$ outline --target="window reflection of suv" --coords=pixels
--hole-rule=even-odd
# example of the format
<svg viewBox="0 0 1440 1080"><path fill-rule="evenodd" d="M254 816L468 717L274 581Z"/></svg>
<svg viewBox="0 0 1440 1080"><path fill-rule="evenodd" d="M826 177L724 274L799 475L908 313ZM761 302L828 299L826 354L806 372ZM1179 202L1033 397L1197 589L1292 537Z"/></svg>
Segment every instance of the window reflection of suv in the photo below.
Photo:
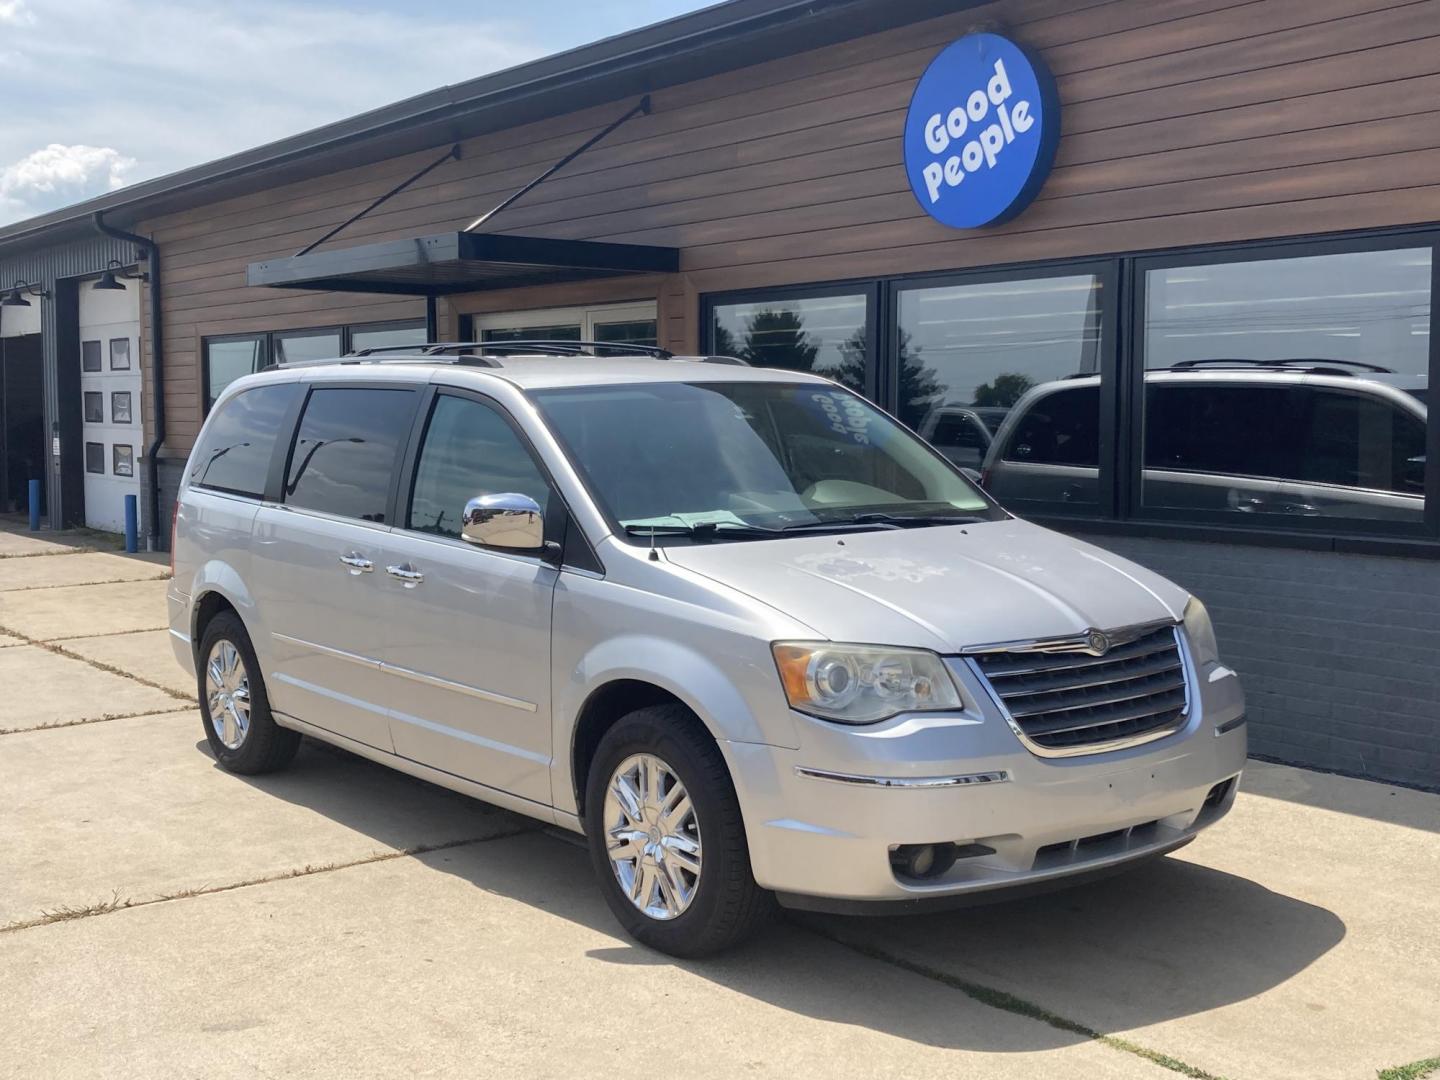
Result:
<svg viewBox="0 0 1440 1080"><path fill-rule="evenodd" d="M603 896L630 933L663 951L696 956L739 940L775 902L820 910L952 903L995 890L1073 880L1178 848L1229 810L1245 756L1244 702L1235 674L1221 663L1204 606L1175 585L1125 560L1010 517L927 445L862 398L820 377L653 355L599 358L578 344L504 342L286 366L237 380L223 392L196 442L178 498L169 614L176 657L195 674L208 745L225 769L252 774L287 765L303 733L444 786L586 835Z"/></svg>
<svg viewBox="0 0 1440 1080"><path fill-rule="evenodd" d="M1373 365L1327 360L1261 361L1186 361L1145 374L1145 460L1143 497L1147 506L1301 516L1417 521L1422 517L1425 458L1426 379L1401 375ZM1098 476L1100 399L1098 376L1081 376L1043 384L1029 390L1000 427L982 470L986 489L1003 504L1094 502Z"/></svg>

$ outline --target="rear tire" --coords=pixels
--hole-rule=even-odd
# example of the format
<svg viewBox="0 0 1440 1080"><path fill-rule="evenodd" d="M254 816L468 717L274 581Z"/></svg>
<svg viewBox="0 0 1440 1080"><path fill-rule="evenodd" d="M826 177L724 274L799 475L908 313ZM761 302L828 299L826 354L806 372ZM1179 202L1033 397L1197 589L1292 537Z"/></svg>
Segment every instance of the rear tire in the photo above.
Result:
<svg viewBox="0 0 1440 1080"><path fill-rule="evenodd" d="M587 780L585 804L588 846L605 901L627 932L643 944L676 957L697 958L733 947L755 932L774 912L774 897L753 879L744 825L735 789L715 741L687 708L671 703L637 710L618 721L600 740Z"/></svg>
<svg viewBox="0 0 1440 1080"><path fill-rule="evenodd" d="M246 776L283 769L297 753L301 737L298 732L280 727L273 719L257 658L242 622L232 611L218 613L206 626L197 654L197 688L205 735L216 760L228 771Z"/></svg>

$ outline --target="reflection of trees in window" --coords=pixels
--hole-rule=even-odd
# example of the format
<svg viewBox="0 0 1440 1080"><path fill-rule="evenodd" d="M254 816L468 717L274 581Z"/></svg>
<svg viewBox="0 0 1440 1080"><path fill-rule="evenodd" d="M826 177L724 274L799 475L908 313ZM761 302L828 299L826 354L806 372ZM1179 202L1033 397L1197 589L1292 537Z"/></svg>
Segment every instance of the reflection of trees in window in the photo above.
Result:
<svg viewBox="0 0 1440 1080"><path fill-rule="evenodd" d="M972 404L978 406L1011 407L1035 384L1027 375L1016 373L998 374L993 381L976 387Z"/></svg>
<svg viewBox="0 0 1440 1080"><path fill-rule="evenodd" d="M898 350L899 376L898 415L906 415L908 410L922 410L938 402L931 399L942 398L949 387L939 381L937 372L920 359L921 348L912 344L912 335L902 328L899 332ZM863 392L867 355L866 331L862 326L840 347L845 360L832 372L823 373L852 389Z"/></svg>
<svg viewBox="0 0 1440 1080"><path fill-rule="evenodd" d="M745 343L738 355L753 366L812 372L820 348L805 331L803 318L797 311L783 309L777 310L761 309L748 320Z"/></svg>
<svg viewBox="0 0 1440 1080"><path fill-rule="evenodd" d="M721 324L717 320L713 328L713 342L712 355L735 357L741 357L734 336L727 327Z"/></svg>

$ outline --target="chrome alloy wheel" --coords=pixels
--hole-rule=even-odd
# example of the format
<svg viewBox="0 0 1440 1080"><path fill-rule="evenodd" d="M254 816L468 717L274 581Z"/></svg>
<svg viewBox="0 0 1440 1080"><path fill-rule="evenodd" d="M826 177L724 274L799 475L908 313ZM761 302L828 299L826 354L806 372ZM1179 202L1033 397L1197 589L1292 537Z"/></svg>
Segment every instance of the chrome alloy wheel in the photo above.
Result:
<svg viewBox="0 0 1440 1080"><path fill-rule="evenodd" d="M637 754L624 759L613 773L607 786L603 812L607 852L619 885L634 905L648 917L661 921L673 920L688 908L698 888L702 867L701 839L693 804L681 780L663 760L651 754Z"/></svg>
<svg viewBox="0 0 1440 1080"><path fill-rule="evenodd" d="M249 730L251 703L247 671L238 649L229 640L221 639L213 645L206 663L206 696L210 717L217 736L227 749L238 750L244 742Z"/></svg>

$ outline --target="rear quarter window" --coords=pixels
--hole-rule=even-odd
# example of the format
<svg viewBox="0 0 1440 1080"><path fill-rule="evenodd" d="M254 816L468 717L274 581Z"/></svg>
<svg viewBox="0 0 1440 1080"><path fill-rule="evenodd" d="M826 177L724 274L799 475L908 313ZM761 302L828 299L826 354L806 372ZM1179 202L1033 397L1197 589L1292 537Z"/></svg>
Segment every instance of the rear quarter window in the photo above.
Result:
<svg viewBox="0 0 1440 1080"><path fill-rule="evenodd" d="M1001 455L1002 460L1009 462L1099 468L1099 387L1083 386L1058 390L1035 400L1015 424Z"/></svg>
<svg viewBox="0 0 1440 1080"><path fill-rule="evenodd" d="M297 382L261 386L243 391L223 403L208 421L190 458L189 479L192 486L257 498L264 497L271 460L284 423L302 388Z"/></svg>

